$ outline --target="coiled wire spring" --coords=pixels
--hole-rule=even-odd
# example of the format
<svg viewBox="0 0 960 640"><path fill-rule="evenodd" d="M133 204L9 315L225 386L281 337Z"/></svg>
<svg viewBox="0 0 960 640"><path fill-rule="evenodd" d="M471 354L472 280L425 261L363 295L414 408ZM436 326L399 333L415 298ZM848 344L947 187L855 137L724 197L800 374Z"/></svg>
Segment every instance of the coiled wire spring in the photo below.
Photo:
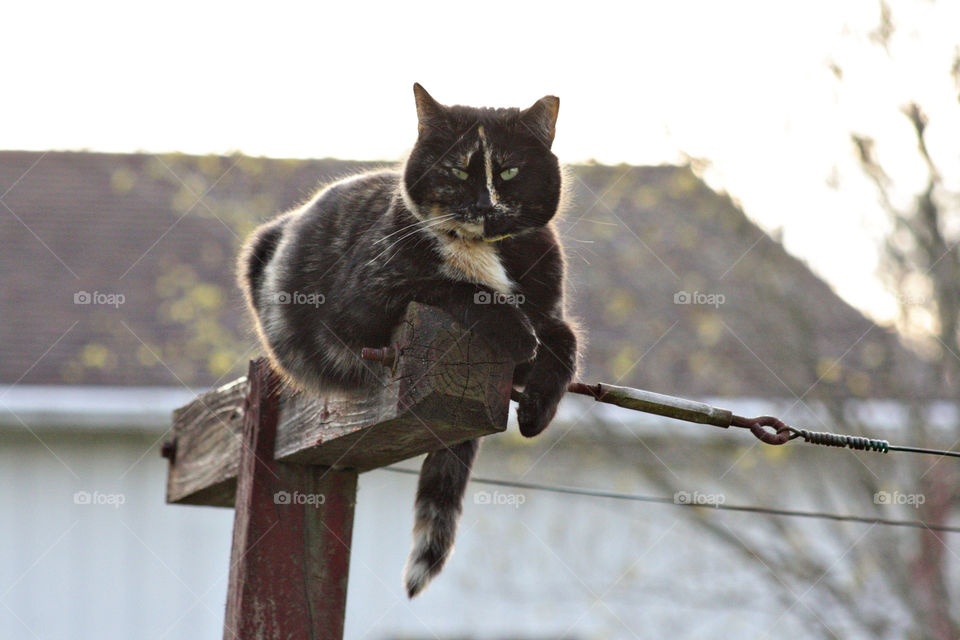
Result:
<svg viewBox="0 0 960 640"><path fill-rule="evenodd" d="M888 440L875 439L825 432L818 432L788 427L792 435L790 439L800 437L808 443L812 444L860 450L876 451L886 453L891 449Z"/></svg>

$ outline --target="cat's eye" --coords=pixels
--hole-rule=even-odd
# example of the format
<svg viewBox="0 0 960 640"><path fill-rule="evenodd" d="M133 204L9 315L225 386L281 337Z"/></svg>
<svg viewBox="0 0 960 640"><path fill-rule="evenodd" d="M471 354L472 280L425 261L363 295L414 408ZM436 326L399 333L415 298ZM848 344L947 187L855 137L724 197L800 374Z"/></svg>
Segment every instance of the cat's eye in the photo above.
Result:
<svg viewBox="0 0 960 640"><path fill-rule="evenodd" d="M467 180L469 176L465 170L458 168L454 167L450 169L450 170L453 175L457 178L461 180Z"/></svg>
<svg viewBox="0 0 960 640"><path fill-rule="evenodd" d="M500 173L501 179L505 181L511 180L513 178L518 174L519 170L516 166L505 170Z"/></svg>

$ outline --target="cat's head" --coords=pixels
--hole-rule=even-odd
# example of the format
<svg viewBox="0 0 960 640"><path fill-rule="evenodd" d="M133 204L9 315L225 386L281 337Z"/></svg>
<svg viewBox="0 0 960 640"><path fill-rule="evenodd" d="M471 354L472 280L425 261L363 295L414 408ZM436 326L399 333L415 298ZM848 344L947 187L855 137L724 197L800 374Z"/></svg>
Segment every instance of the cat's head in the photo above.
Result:
<svg viewBox="0 0 960 640"><path fill-rule="evenodd" d="M498 109L440 105L417 83L414 88L419 125L418 139L406 163L403 178L403 195L407 208L437 232L468 239L493 241L546 225L556 213L561 198L561 172L557 158L551 151L559 105L558 97L546 96L524 111L517 108Z"/></svg>

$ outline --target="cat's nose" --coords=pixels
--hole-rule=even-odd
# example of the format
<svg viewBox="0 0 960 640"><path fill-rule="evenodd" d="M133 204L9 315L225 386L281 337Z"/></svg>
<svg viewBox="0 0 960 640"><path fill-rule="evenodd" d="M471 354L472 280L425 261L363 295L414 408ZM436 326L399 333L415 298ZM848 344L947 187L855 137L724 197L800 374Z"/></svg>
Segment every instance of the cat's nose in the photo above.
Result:
<svg viewBox="0 0 960 640"><path fill-rule="evenodd" d="M482 215L482 213L493 209L493 204L487 189L482 189L478 197L476 204L476 208Z"/></svg>

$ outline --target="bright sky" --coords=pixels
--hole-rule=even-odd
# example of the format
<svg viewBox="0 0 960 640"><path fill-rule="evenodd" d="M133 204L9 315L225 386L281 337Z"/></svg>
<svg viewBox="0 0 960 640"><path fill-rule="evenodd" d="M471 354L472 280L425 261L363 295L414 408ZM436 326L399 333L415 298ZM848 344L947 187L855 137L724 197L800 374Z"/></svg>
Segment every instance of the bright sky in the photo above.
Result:
<svg viewBox="0 0 960 640"><path fill-rule="evenodd" d="M8 2L0 32L0 59L4 60L3 147L10 149L86 149L108 151L241 152L265 156L399 159L416 136L411 84L418 80L441 102L496 106L526 106L548 92L562 97L555 151L562 161L649 164L680 161L684 154L712 160L708 181L736 197L751 217L768 230L783 229L786 247L808 263L849 301L879 319L891 318L896 304L875 277L876 242L886 227L873 193L857 168L848 133L855 130L877 137L882 160L912 188L923 178L909 127L897 108L910 99L919 99L931 117L931 151L960 177L960 159L945 140L960 140L960 118L949 70L960 33L960 3L893 2L894 19L904 27L894 36L890 57L866 36L880 21L877 1L858 2L521 2L505 3L302 3L82 3ZM827 67L832 60L844 69L842 82Z"/></svg>

